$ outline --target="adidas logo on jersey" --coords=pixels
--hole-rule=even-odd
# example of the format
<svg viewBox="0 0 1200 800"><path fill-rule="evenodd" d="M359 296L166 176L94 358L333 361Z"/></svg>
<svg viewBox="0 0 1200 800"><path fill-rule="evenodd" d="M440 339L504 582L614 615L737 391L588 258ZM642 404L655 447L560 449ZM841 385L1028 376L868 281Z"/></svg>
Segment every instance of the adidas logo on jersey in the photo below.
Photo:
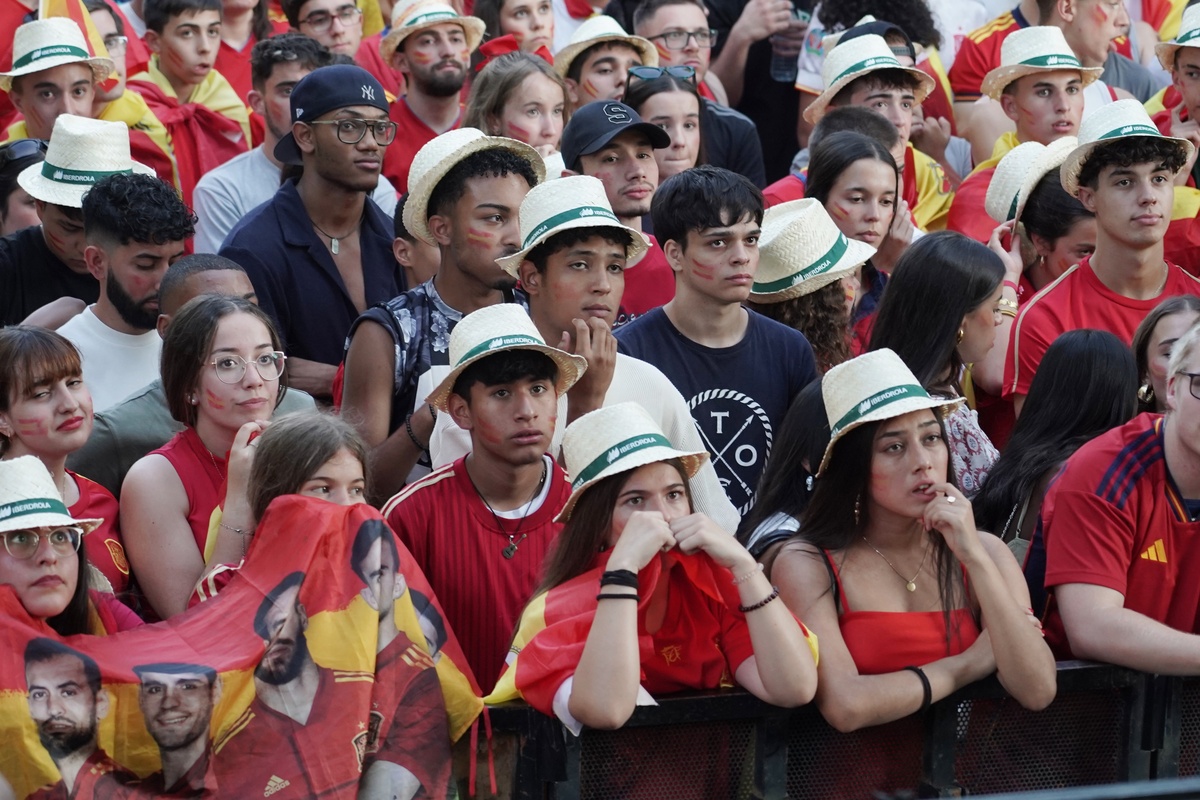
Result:
<svg viewBox="0 0 1200 800"><path fill-rule="evenodd" d="M1156 562L1167 563L1167 556L1165 550L1163 539L1157 539L1147 550L1140 555L1140 558Z"/></svg>
<svg viewBox="0 0 1200 800"><path fill-rule="evenodd" d="M272 775L267 784L264 790L263 797L269 797L282 790L290 786L290 782L275 775Z"/></svg>

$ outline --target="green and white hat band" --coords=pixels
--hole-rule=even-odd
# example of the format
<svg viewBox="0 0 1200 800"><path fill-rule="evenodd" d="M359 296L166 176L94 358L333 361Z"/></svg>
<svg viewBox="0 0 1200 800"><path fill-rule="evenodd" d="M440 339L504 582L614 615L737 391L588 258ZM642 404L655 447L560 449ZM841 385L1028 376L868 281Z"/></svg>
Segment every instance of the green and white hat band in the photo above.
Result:
<svg viewBox="0 0 1200 800"><path fill-rule="evenodd" d="M522 245L522 249L529 248L549 230L563 225L568 222L586 218L597 218L620 225L619 221L613 212L607 208L596 206L582 206L584 207L573 208L555 215L545 220L539 225L529 232Z"/></svg>
<svg viewBox="0 0 1200 800"><path fill-rule="evenodd" d="M518 335L505 336L494 338L473 348L467 352L463 356L457 363L462 363L473 360L487 353L494 351L531 346L540 348L547 346L543 340L531 336L516 334Z"/></svg>
<svg viewBox="0 0 1200 800"><path fill-rule="evenodd" d="M1185 45L1189 43L1200 39L1200 28L1194 28L1194 29L1183 32L1177 37L1174 43L1178 45Z"/></svg>
<svg viewBox="0 0 1200 800"><path fill-rule="evenodd" d="M851 65L838 74L835 78L833 82L839 81L848 75L863 72L887 68L904 69L905 67L893 56L881 56L873 57L863 60Z"/></svg>
<svg viewBox="0 0 1200 800"><path fill-rule="evenodd" d="M404 20L402 27L407 28L430 23L438 20L447 19L459 19L459 15L452 10L440 9L437 9L422 13Z"/></svg>
<svg viewBox="0 0 1200 800"><path fill-rule="evenodd" d="M1122 126L1112 130L1097 137L1094 141L1099 141L1129 136L1147 136L1162 137L1162 133L1152 124L1135 123Z"/></svg>
<svg viewBox="0 0 1200 800"><path fill-rule="evenodd" d="M1025 66L1051 68L1078 69L1082 68L1081 62L1072 54L1060 53L1056 53L1020 60L1019 64Z"/></svg>
<svg viewBox="0 0 1200 800"><path fill-rule="evenodd" d="M781 291L809 279L832 270L846 253L849 248L849 243L845 235L839 234L838 238L830 249L815 263L790 276L766 283L754 283L752 289L756 293L763 294Z"/></svg>
<svg viewBox="0 0 1200 800"><path fill-rule="evenodd" d="M59 498L29 498L0 505L0 520L5 520L25 516L44 514L58 514L69 517L68 509Z"/></svg>
<svg viewBox="0 0 1200 800"><path fill-rule="evenodd" d="M13 70L20 70L38 61L56 58L77 58L83 61L92 57L86 50L67 44L59 45L50 45L33 50L18 58L13 65Z"/></svg>
<svg viewBox="0 0 1200 800"><path fill-rule="evenodd" d="M126 175L134 173L132 168L109 171L93 171L79 170L56 166L47 161L43 161L41 171L42 175L50 180L71 185L92 185L110 176L122 174Z"/></svg>
<svg viewBox="0 0 1200 800"><path fill-rule="evenodd" d="M616 461L633 453L651 448L660 448L673 449L673 445L665 436L653 433L648 433L623 440L595 459L582 469L572 482L572 490L577 489L597 476Z"/></svg>
<svg viewBox="0 0 1200 800"><path fill-rule="evenodd" d="M876 393L865 399L857 406L843 416L831 429L831 436L836 436L843 430L857 422L869 413L879 410L900 401L913 398L924 399L931 399L923 387L917 384L907 384L888 388Z"/></svg>

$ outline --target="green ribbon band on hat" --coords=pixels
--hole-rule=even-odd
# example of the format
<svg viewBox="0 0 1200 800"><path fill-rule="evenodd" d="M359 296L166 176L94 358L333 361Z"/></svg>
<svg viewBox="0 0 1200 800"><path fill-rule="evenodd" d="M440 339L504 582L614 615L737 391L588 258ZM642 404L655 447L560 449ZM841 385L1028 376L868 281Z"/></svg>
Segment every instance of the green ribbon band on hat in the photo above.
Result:
<svg viewBox="0 0 1200 800"><path fill-rule="evenodd" d="M1067 69L1082 69L1081 63L1074 55L1068 54L1051 54L1049 55L1039 56L1021 61L1019 65L1025 66L1042 67L1051 67Z"/></svg>
<svg viewBox="0 0 1200 800"><path fill-rule="evenodd" d="M664 436L652 433L648 433L623 440L595 459L579 472L572 484L572 489L576 490L586 483L593 479L613 463L621 458L638 451L654 447L673 449L672 443Z"/></svg>
<svg viewBox="0 0 1200 800"><path fill-rule="evenodd" d="M445 19L459 19L458 15L452 11L437 10L421 14L405 22L403 27L407 28L428 23L428 22Z"/></svg>
<svg viewBox="0 0 1200 800"><path fill-rule="evenodd" d="M1008 211L1006 221L1011 220L1015 218L1020 198L1020 193L1018 192L1014 197Z"/></svg>
<svg viewBox="0 0 1200 800"><path fill-rule="evenodd" d="M109 176L121 174L132 174L132 168L112 171L93 171L75 170L56 166L47 161L43 161L41 172L44 177L55 182L73 185L92 185Z"/></svg>
<svg viewBox="0 0 1200 800"><path fill-rule="evenodd" d="M481 355L491 351L527 345L541 347L545 346L544 342L532 336L521 334L493 338L473 348L465 354L458 362L460 364L464 363Z"/></svg>
<svg viewBox="0 0 1200 800"><path fill-rule="evenodd" d="M811 278L831 270L848 250L849 244L845 236L839 233L838 237L833 246L813 264L788 277L767 283L755 283L751 286L754 293L770 293L784 290Z"/></svg>
<svg viewBox="0 0 1200 800"><path fill-rule="evenodd" d="M19 517L40 514L54 513L69 517L67 508L61 500L56 498L31 498L0 505L0 520L4 520Z"/></svg>
<svg viewBox="0 0 1200 800"><path fill-rule="evenodd" d="M13 65L13 69L17 70L41 60L58 57L68 56L83 59L88 59L92 57L88 51L72 45L62 44L56 44L37 48L17 59Z"/></svg>
<svg viewBox="0 0 1200 800"><path fill-rule="evenodd" d="M1146 135L1158 137L1162 137L1161 132L1153 125L1139 122L1121 127L1110 131L1098 137L1096 141L1138 135Z"/></svg>
<svg viewBox="0 0 1200 800"><path fill-rule="evenodd" d="M842 417L831 429L831 437L835 437L843 430L858 421L867 414L902 400L914 398L929 399L929 395L922 386L910 384L890 387L869 397L858 404L849 412Z"/></svg>
<svg viewBox="0 0 1200 800"><path fill-rule="evenodd" d="M830 82L830 86L851 74L877 68L888 68L905 69L901 63L893 56L889 54L888 56L875 56L856 63L850 66L844 70Z"/></svg>
<svg viewBox="0 0 1200 800"><path fill-rule="evenodd" d="M583 206L564 211L549 218L533 229L525 239L523 244L522 249L528 248L543 235L551 229L573 220L593 217L620 224L613 212L606 208L593 206Z"/></svg>
<svg viewBox="0 0 1200 800"><path fill-rule="evenodd" d="M1200 38L1200 28L1195 28L1179 35L1173 44L1179 45L1183 45L1187 42Z"/></svg>

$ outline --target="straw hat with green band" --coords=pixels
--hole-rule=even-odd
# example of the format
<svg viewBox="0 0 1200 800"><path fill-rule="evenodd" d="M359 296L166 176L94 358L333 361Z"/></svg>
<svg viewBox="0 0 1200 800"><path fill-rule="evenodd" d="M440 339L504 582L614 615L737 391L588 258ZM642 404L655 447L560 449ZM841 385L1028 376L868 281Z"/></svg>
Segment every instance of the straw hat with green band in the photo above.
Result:
<svg viewBox="0 0 1200 800"><path fill-rule="evenodd" d="M452 6L439 2L418 2L406 7L405 17L398 21L394 20L390 31L380 44L380 53L385 63L390 64L392 57L403 41L410 36L423 30L447 23L460 25L464 33L468 53L472 53L479 47L486 29L486 24L477 17L460 15Z"/></svg>
<svg viewBox="0 0 1200 800"><path fill-rule="evenodd" d="M79 519L72 518L50 473L40 459L33 456L24 456L0 462L0 533L40 528L73 526L81 528L86 534L98 527L104 520L99 518Z"/></svg>
<svg viewBox="0 0 1200 800"><path fill-rule="evenodd" d="M585 491L603 479L650 464L675 459L681 459L689 479L693 477L710 455L705 451L681 451L676 448L641 405L631 401L601 408L584 415L567 427L563 439L563 456L566 469L572 481L572 493L555 521L564 522L570 518L573 508Z"/></svg>
<svg viewBox="0 0 1200 800"><path fill-rule="evenodd" d="M91 68L95 83L107 79L115 70L114 61L106 56L93 56L89 50L82 29L73 21L64 17L49 17L28 22L19 26L13 36L13 69L0 74L0 90L10 91L13 78L73 63L83 63Z"/></svg>
<svg viewBox="0 0 1200 800"><path fill-rule="evenodd" d="M1070 48L1061 30L1053 26L1032 26L1015 31L1007 36L1002 43L1000 64L986 74L981 84L982 93L998 101L1006 87L1013 82L1027 75L1067 70L1079 72L1082 85L1086 86L1100 78L1103 68L1085 68Z"/></svg>
<svg viewBox="0 0 1200 800"><path fill-rule="evenodd" d="M1083 120L1078 138L1079 144L1066 158L1060 168L1061 181L1064 189L1073 196L1078 196L1079 175L1085 162L1096 147L1112 141L1133 137L1152 137L1175 143L1184 150L1185 159L1189 158L1195 149L1192 143L1186 139L1163 136L1151 120L1142 104L1135 99L1118 100L1097 109Z"/></svg>
<svg viewBox="0 0 1200 800"><path fill-rule="evenodd" d="M154 175L153 169L131 160L128 128L124 123L95 120L63 113L56 119L44 161L29 166L18 175L17 182L30 196L47 203L74 208L82 208L82 198L94 184L112 175L136 173Z"/></svg>
<svg viewBox="0 0 1200 800"><path fill-rule="evenodd" d="M1019 218L1031 193L1047 173L1058 168L1079 142L1075 137L1063 137L1053 142L1048 146L1035 142L1022 143L1008 152L997 164L986 194L985 208L991 218L999 223Z"/></svg>
<svg viewBox="0 0 1200 800"><path fill-rule="evenodd" d="M882 36L870 34L845 41L840 41L825 57L822 67L822 79L826 88L805 110L804 119L814 125L824 116L832 102L843 89L856 79L875 71L884 70L897 70L907 73L916 80L917 86L914 92L916 103L922 102L935 87L934 79L919 69L902 65Z"/></svg>
<svg viewBox="0 0 1200 800"><path fill-rule="evenodd" d="M554 361L558 369L556 391L560 395L572 387L587 369L586 359L547 345L525 310L516 303L502 303L482 308L469 314L456 325L451 335L449 347L451 370L427 398L428 402L444 412L455 383L466 368L477 361L499 353L515 350L530 350L544 354Z"/></svg>
<svg viewBox="0 0 1200 800"><path fill-rule="evenodd" d="M750 297L752 301L762 303L780 302L809 294L849 275L876 253L875 248L844 236L818 200L807 198L773 206L765 211L759 243L760 259Z"/></svg>
<svg viewBox="0 0 1200 800"><path fill-rule="evenodd" d="M628 34L617 20L612 17L601 14L589 17L578 27L567 45L554 55L554 69L561 77L566 77L574 61L585 51L596 45L606 42L625 44L637 51L640 55L642 66L659 66L658 51L654 44L645 38Z"/></svg>
<svg viewBox="0 0 1200 800"><path fill-rule="evenodd" d="M922 409L949 411L961 403L962 398L940 399L931 397L898 355L888 348L872 351L831 368L822 379L822 392L831 433L830 442L825 451L818 473L823 473L830 460L837 442L850 431L867 423L891 419Z"/></svg>
<svg viewBox="0 0 1200 800"><path fill-rule="evenodd" d="M496 260L498 264L512 276L519 277L520 265L534 248L559 232L577 228L616 228L632 234L632 243L628 249L626 268L632 267L643 257L649 246L647 239L642 233L622 224L612 210L602 182L595 177L579 175L567 177L543 183L531 189L522 202L519 213L522 247L517 253Z"/></svg>
<svg viewBox="0 0 1200 800"><path fill-rule="evenodd" d="M1155 49L1156 56L1164 69L1170 72L1174 69L1177 51L1182 47L1191 47L1200 48L1200 6L1192 5L1185 9L1183 13L1179 31L1174 40L1156 44Z"/></svg>

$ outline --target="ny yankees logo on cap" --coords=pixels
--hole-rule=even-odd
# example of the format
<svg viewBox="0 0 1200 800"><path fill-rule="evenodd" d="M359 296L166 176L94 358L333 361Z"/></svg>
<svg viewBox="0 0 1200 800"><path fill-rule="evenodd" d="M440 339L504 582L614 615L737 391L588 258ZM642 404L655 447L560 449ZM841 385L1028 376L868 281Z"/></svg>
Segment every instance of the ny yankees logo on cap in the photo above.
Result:
<svg viewBox="0 0 1200 800"><path fill-rule="evenodd" d="M375 93L373 87L366 85L361 86L362 96L363 99L371 100L375 100Z"/></svg>

